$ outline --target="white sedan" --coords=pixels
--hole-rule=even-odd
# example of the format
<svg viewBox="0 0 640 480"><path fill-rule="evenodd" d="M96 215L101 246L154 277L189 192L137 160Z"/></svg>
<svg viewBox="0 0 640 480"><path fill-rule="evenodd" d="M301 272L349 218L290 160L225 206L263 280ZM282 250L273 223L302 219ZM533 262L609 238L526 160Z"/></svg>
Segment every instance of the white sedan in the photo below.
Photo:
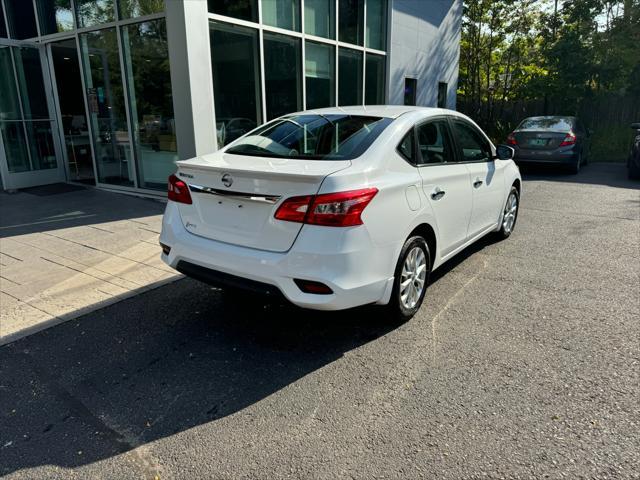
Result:
<svg viewBox="0 0 640 480"><path fill-rule="evenodd" d="M163 261L184 274L217 286L245 289L282 296L300 307L324 310L340 310L367 304L387 305L392 314L403 319L412 317L422 305L430 273L473 242L492 232L506 239L515 227L522 187L521 177L509 146L495 146L474 122L458 112L440 109L403 106L370 106L320 109L288 115L269 122L214 153L176 163L179 170L169 178L169 193L160 239Z"/></svg>

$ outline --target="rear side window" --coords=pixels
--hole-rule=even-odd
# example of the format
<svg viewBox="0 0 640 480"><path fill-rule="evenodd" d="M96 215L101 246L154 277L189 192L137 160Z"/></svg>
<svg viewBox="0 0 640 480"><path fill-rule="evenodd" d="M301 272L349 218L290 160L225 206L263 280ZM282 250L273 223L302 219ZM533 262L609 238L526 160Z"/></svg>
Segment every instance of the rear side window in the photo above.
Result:
<svg viewBox="0 0 640 480"><path fill-rule="evenodd" d="M468 123L457 120L452 121L455 138L461 152L461 157L462 161L469 162L490 161L492 156L490 146L486 139L482 136L478 130Z"/></svg>
<svg viewBox="0 0 640 480"><path fill-rule="evenodd" d="M530 118L523 120L516 130L544 130L562 132L569 132L573 126L573 121L571 118L555 117L538 117L534 118Z"/></svg>
<svg viewBox="0 0 640 480"><path fill-rule="evenodd" d="M366 151L375 140L393 120L389 118L366 116L356 116L340 114L324 115L313 114L283 117L267 124L250 135L242 138L224 153L252 156L275 157L298 159L327 160L340 160L356 158Z"/></svg>
<svg viewBox="0 0 640 480"><path fill-rule="evenodd" d="M447 124L445 120L437 120L422 124L417 127L417 139L420 164L434 164L450 162L454 161L453 149L449 140Z"/></svg>
<svg viewBox="0 0 640 480"><path fill-rule="evenodd" d="M415 138L414 133L412 128L405 136L401 142L398 146L398 150L410 163L415 164L417 163L414 157L415 147Z"/></svg>

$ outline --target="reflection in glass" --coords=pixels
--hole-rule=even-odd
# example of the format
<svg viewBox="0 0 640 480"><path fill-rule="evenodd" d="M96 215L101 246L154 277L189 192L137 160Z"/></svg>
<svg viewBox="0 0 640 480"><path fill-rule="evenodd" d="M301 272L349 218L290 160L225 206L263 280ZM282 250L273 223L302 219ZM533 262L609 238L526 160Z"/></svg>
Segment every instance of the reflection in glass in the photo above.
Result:
<svg viewBox="0 0 640 480"><path fill-rule="evenodd" d="M115 19L114 0L75 0L77 14L79 25L79 27L86 27L114 21Z"/></svg>
<svg viewBox="0 0 640 480"><path fill-rule="evenodd" d="M31 170L30 166L22 122L0 122L0 130L2 134L2 139L6 156L9 172L17 173Z"/></svg>
<svg viewBox="0 0 640 480"><path fill-rule="evenodd" d="M0 1L0 38L8 38L8 34L6 28L4 9L2 4Z"/></svg>
<svg viewBox="0 0 640 480"><path fill-rule="evenodd" d="M163 12L164 10L164 0L118 0L119 10L119 16L121 19L138 17L140 16Z"/></svg>
<svg viewBox="0 0 640 480"><path fill-rule="evenodd" d="M283 35L264 32L264 61L267 109L267 120L302 109L301 52L301 40Z"/></svg>
<svg viewBox="0 0 640 480"><path fill-rule="evenodd" d="M133 166L131 156L127 121L124 106L124 96L115 28L80 34L81 58L84 66L86 91L94 143L99 182L120 185L133 185Z"/></svg>
<svg viewBox="0 0 640 480"><path fill-rule="evenodd" d="M387 12L387 0L367 0L366 39L366 46L370 48L381 50L386 50L386 34Z"/></svg>
<svg viewBox="0 0 640 480"><path fill-rule="evenodd" d="M208 8L209 12L254 22L258 22L258 0L208 0Z"/></svg>
<svg viewBox="0 0 640 480"><path fill-rule="evenodd" d="M307 109L335 106L335 46L308 41L304 43L306 48L305 57L306 104Z"/></svg>
<svg viewBox="0 0 640 480"><path fill-rule="evenodd" d="M167 44L165 21L161 19L123 27L123 43L125 63L127 71L134 137L134 146L138 163L139 187L165 190L168 176L176 171L177 151Z"/></svg>
<svg viewBox="0 0 640 480"><path fill-rule="evenodd" d="M262 0L262 20L264 24L295 31L300 31L300 0Z"/></svg>
<svg viewBox="0 0 640 480"><path fill-rule="evenodd" d="M386 71L386 64L385 57L380 55L366 54L366 61L365 96L365 104L372 105L380 105L385 104L385 92L384 94Z"/></svg>
<svg viewBox="0 0 640 480"><path fill-rule="evenodd" d="M259 56L258 33L256 29L237 26L211 21L210 26L210 33L217 137L219 146L225 145L252 129L262 122L259 68Z"/></svg>
<svg viewBox="0 0 640 480"><path fill-rule="evenodd" d="M51 169L57 166L50 121L36 121L32 122L25 122L27 132L32 165L33 170Z"/></svg>
<svg viewBox="0 0 640 480"><path fill-rule="evenodd" d="M73 30L74 26L73 17L70 0L36 0L39 26L41 35L53 34L54 33Z"/></svg>
<svg viewBox="0 0 640 480"><path fill-rule="evenodd" d="M51 51L56 82L62 126L69 170L70 180L95 184L93 165L85 106L76 43L74 39L51 43Z"/></svg>
<svg viewBox="0 0 640 480"><path fill-rule="evenodd" d="M362 105L362 75L363 63L362 53L358 51L344 48L339 48L339 106L356 105Z"/></svg>
<svg viewBox="0 0 640 480"><path fill-rule="evenodd" d="M38 37L34 8L33 10L33 1L23 0L9 0L4 2L6 9L6 15L11 38L16 39L26 39Z"/></svg>
<svg viewBox="0 0 640 480"><path fill-rule="evenodd" d="M0 121L5 120L10 120L21 119L19 102L13 70L10 47L6 46L0 46L0 72L4 72L0 77Z"/></svg>
<svg viewBox="0 0 640 480"><path fill-rule="evenodd" d="M364 0L339 0L339 40L345 42L359 45L363 45Z"/></svg>
<svg viewBox="0 0 640 480"><path fill-rule="evenodd" d="M335 23L335 0L305 0L305 33L322 37L334 39L335 37L334 27Z"/></svg>
<svg viewBox="0 0 640 480"><path fill-rule="evenodd" d="M25 120L36 119L45 119L49 117L46 95L44 85L42 68L40 60L40 53L39 49L30 47L14 47L13 50L17 76L24 117Z"/></svg>

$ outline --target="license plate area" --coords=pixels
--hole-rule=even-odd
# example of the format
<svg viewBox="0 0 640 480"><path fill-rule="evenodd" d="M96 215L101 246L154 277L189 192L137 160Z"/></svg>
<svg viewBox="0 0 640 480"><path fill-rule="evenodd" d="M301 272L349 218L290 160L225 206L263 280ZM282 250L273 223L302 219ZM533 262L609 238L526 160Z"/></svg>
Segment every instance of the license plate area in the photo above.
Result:
<svg viewBox="0 0 640 480"><path fill-rule="evenodd" d="M528 144L532 146L539 147L546 146L548 142L548 140L546 139L530 139L528 142Z"/></svg>

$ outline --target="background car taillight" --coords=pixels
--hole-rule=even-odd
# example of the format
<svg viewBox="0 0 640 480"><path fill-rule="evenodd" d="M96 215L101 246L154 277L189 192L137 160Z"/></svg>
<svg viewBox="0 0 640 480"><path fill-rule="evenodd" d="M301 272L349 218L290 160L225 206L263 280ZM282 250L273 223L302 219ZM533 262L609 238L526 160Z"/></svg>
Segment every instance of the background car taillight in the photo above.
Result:
<svg viewBox="0 0 640 480"><path fill-rule="evenodd" d="M362 225L361 213L378 192L376 188L365 189L301 197L293 197L284 201L275 213L275 219L304 223L314 225L344 227Z"/></svg>
<svg viewBox="0 0 640 480"><path fill-rule="evenodd" d="M168 199L179 203L192 204L192 201L189 189L186 183L178 178L175 174L168 177Z"/></svg>
<svg viewBox="0 0 640 480"><path fill-rule="evenodd" d="M506 143L509 145L517 145L517 141L513 132L512 132L508 134Z"/></svg>
<svg viewBox="0 0 640 480"><path fill-rule="evenodd" d="M570 132L568 132L563 141L560 144L561 147L564 146L574 145L576 142L576 137L574 133Z"/></svg>

